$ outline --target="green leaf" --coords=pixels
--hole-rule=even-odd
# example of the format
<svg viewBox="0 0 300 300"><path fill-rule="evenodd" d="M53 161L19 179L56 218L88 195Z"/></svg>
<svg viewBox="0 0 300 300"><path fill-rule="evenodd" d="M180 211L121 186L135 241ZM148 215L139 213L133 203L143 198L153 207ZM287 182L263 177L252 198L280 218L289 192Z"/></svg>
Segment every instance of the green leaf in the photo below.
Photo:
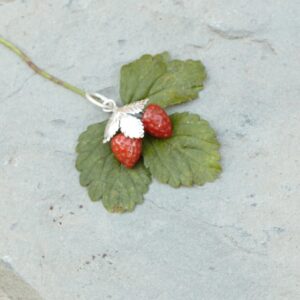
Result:
<svg viewBox="0 0 300 300"><path fill-rule="evenodd" d="M80 135L78 144L76 149L78 153L76 164L77 169L80 171L80 182L82 186L86 186L90 197L92 201L102 200L104 207L111 212L119 212L132 211L136 205L143 202L143 194L147 192L151 180L151 176L149 172L140 161L133 169L127 169L116 160L110 148L110 144L104 144L102 143L106 122L101 123L95 124L88 127L87 130Z"/></svg>
<svg viewBox="0 0 300 300"><path fill-rule="evenodd" d="M168 139L158 139L147 136L144 140L143 150L145 166L149 168L151 174L161 182L169 184L174 187L185 186L202 185L208 182L214 181L217 177L221 170L219 150L220 145L217 140L214 130L209 126L208 122L202 119L197 114L183 113L176 113L170 116L173 124L173 136Z"/></svg>
<svg viewBox="0 0 300 300"><path fill-rule="evenodd" d="M178 104L198 98L198 92L203 89L203 82L206 77L205 69L201 61L189 60L184 61L178 60L170 60L169 54L165 52L154 56L148 55L144 55L139 59L121 67L120 92L121 98L125 104L142 99L149 98L151 103L156 103L163 107Z"/></svg>

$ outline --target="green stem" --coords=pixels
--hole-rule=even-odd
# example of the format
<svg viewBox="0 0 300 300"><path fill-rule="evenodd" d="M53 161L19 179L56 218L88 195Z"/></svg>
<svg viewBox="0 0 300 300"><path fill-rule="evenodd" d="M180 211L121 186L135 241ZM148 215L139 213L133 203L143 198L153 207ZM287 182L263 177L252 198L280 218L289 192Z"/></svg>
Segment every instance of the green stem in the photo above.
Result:
<svg viewBox="0 0 300 300"><path fill-rule="evenodd" d="M41 76L65 88L79 95L84 97L86 93L85 91L62 80L50 74L39 67L21 50L16 46L2 37L0 37L0 44L4 45L6 47L17 55L35 72Z"/></svg>

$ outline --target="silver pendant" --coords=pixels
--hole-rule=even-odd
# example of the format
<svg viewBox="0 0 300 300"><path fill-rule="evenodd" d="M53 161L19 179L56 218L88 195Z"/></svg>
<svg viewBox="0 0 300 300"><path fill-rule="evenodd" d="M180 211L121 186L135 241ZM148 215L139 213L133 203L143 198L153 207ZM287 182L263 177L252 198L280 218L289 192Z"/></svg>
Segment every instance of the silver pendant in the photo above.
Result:
<svg viewBox="0 0 300 300"><path fill-rule="evenodd" d="M140 100L130 104L118 108L114 100L106 98L105 96L96 93L92 94L86 94L86 98L91 102L96 105L100 107L106 112L112 112L112 114L108 120L106 127L105 127L103 143L109 142L111 139L117 132L119 129L126 137L133 138L144 138L144 127L142 121L134 115L141 113L144 109L149 99Z"/></svg>

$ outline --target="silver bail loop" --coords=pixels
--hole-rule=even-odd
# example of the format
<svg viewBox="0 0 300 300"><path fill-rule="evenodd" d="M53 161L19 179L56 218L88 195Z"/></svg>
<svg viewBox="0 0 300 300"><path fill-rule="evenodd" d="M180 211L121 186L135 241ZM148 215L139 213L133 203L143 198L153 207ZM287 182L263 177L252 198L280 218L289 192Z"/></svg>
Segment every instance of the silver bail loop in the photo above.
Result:
<svg viewBox="0 0 300 300"><path fill-rule="evenodd" d="M105 112L112 112L116 110L117 108L117 106L114 100L106 97L105 96L98 93L86 93L85 95L86 99L95 105L99 107Z"/></svg>

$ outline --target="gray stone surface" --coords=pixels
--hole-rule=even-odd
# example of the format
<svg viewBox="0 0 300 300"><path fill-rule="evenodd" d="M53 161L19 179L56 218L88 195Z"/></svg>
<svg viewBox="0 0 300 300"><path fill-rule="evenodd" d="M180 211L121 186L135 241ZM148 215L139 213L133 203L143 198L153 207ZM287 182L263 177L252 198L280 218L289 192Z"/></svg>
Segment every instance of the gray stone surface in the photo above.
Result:
<svg viewBox="0 0 300 300"><path fill-rule="evenodd" d="M47 300L157 299L216 300L287 300L300 299L299 215L300 211L299 138L300 120L299 84L300 72L300 3L294 0L218 0L129 1L105 0L38 0L8 1L0 0L0 34L20 45L38 64L59 76L88 90L103 90L108 94L116 96L120 66L146 52L155 53L168 49L174 57L201 59L207 67L209 77L200 100L172 109L194 111L206 118L217 131L222 144L223 172L219 180L201 187L174 189L154 182L144 201L132 214L116 215L107 214L100 203L91 203L84 189L79 186L77 172L74 167L75 155L74 150L78 136L89 124L105 119L105 114L75 95L35 75L13 54L0 46L0 256Z"/></svg>
<svg viewBox="0 0 300 300"><path fill-rule="evenodd" d="M9 263L4 261L0 261L0 300L42 300L42 299L33 288L29 285L13 271Z"/></svg>
<svg viewBox="0 0 300 300"><path fill-rule="evenodd" d="M4 293L4 291L0 290L0 300L9 300L9 298L8 298L7 294Z"/></svg>

